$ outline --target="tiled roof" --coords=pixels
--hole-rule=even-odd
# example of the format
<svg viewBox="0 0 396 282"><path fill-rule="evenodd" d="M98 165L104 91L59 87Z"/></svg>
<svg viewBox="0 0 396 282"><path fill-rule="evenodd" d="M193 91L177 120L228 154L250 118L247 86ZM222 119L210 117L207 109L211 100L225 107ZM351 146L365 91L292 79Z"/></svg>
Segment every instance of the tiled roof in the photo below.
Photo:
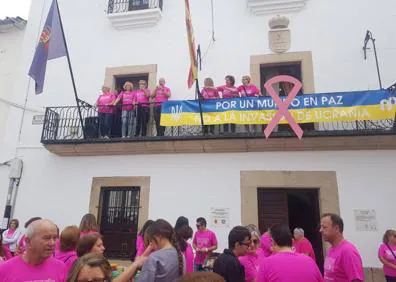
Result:
<svg viewBox="0 0 396 282"><path fill-rule="evenodd" d="M0 33L3 33L18 30L22 30L26 27L27 21L20 17L6 17L4 20L0 19Z"/></svg>

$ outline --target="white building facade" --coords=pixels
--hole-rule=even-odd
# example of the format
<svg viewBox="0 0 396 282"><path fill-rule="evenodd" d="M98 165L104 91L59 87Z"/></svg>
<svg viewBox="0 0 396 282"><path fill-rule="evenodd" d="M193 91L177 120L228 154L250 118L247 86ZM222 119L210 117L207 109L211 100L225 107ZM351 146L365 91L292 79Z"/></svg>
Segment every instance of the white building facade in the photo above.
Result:
<svg viewBox="0 0 396 282"><path fill-rule="evenodd" d="M24 168L18 192L14 216L22 221L34 216L51 218L61 227L78 223L84 213L93 212L99 219L102 215L105 188L130 187L140 188L138 227L147 219L165 218L173 224L179 215L188 217L192 226L197 217L204 216L218 236L220 249L227 246L227 235L232 226L252 223L265 226L266 216L291 223L299 221L292 213L303 199L315 199L308 204L318 211L308 216L315 224L309 234L318 226L318 214L326 212L339 212L345 222L345 236L358 247L368 272L380 276L377 250L385 230L394 227L393 200L396 196L394 170L396 155L396 138L390 133L393 129L386 127L383 134L364 132L353 135L305 137L302 141L292 138L248 138L176 140L112 140L104 142L69 142L41 145L42 125L32 125L33 112L26 111L19 143L18 138L21 110L9 108L5 141L1 155L5 161L15 157L23 160ZM373 50L369 50L365 61L362 47L366 30L370 30L376 39L383 85L388 87L395 82L393 67L396 49L393 0L384 0L379 3L367 0L339 1L314 0L288 1L240 0L216 0L212 4L210 0L190 0L196 42L201 45L203 58L200 79L211 76L217 85L222 85L226 74L235 75L238 84L243 75L250 74L254 83L260 85L266 78L265 68L297 63L305 93L315 93L379 89ZM148 7L137 10L127 0L125 8L119 4L109 7L109 0L64 1L58 0L80 99L94 104L103 84L115 89L119 77L146 75L150 86L154 88L159 77L165 77L172 92L172 99L193 99L195 91L186 89L189 64L183 1L170 0L140 3ZM13 79L17 81L12 90L13 102L23 104L29 86L28 107L39 109L54 106L75 106L74 96L66 59L62 58L48 62L44 93L35 96L33 82L27 76L37 39L52 1L36 0L32 5L18 67ZM278 14L288 17L291 37L290 49L279 55L269 48L269 21ZM273 193L277 207L284 205L288 211L274 212L265 208L265 191ZM213 208L225 210L228 221L224 226L212 224ZM6 195L9 169L0 166L1 195ZM361 222L354 213L375 213L367 228L361 228ZM303 190L316 191L311 195L297 194ZM4 208L5 200L0 203L0 211ZM323 127L315 125L318 132Z"/></svg>

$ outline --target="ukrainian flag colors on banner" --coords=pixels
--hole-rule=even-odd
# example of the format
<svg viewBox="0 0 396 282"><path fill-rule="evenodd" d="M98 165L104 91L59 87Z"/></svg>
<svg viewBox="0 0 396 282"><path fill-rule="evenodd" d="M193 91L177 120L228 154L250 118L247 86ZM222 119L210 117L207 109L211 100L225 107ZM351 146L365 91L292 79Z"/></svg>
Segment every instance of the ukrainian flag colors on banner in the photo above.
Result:
<svg viewBox="0 0 396 282"><path fill-rule="evenodd" d="M304 95L298 96L294 99L289 107L289 111L297 123L327 122L348 121L373 120L394 119L396 111L396 93L391 93L382 89L381 91L362 91ZM271 97L248 97L242 98L211 100L202 102L204 123L206 125L223 124L269 124L278 110L278 108ZM201 125L199 107L199 102L196 100L188 101L169 101L164 103L162 107L161 125L164 126ZM286 119L282 118L280 122L282 124L288 123Z"/></svg>

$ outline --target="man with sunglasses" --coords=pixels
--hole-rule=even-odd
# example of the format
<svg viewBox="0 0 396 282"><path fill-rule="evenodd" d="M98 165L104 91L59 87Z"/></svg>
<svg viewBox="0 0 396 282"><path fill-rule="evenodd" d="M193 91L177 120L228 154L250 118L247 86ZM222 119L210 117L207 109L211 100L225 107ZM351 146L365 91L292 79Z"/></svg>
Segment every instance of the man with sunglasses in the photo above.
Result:
<svg viewBox="0 0 396 282"><path fill-rule="evenodd" d="M203 271L203 265L206 258L210 256L213 251L217 249L217 244L218 244L216 236L214 232L206 228L207 223L205 219L201 217L196 220L197 231L194 235L193 242L193 247L196 252L194 263L194 271Z"/></svg>
<svg viewBox="0 0 396 282"><path fill-rule="evenodd" d="M220 255L214 264L213 272L214 272L220 275L224 278L226 282L245 282L245 273L244 268L239 261L237 257L244 256L251 245L251 235L250 231L246 228L241 226L235 226L230 232L228 238L228 245L229 249L225 249L223 254Z"/></svg>

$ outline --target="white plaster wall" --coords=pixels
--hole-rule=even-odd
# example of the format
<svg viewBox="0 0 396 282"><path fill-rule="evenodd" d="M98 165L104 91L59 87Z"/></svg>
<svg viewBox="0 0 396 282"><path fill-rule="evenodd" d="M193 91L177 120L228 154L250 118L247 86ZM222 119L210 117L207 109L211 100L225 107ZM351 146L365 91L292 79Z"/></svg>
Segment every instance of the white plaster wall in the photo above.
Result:
<svg viewBox="0 0 396 282"><path fill-rule="evenodd" d="M118 176L151 176L149 217L153 219L163 217L173 223L179 215L187 216L193 224L196 217L203 216L209 219L210 207L230 207L230 226L241 224L240 193L240 171L249 170L336 171L340 198L341 214L345 222L345 236L355 244L361 252L365 266L378 266L377 249L386 228L395 227L393 212L395 195L393 169L396 156L396 151L319 152L251 153L227 154L212 154L129 156L97 157L59 157L51 154L42 149L25 149L19 151L19 156L25 160L24 173L19 192L15 215L23 221L33 216L41 216L51 218L61 227L71 224L78 224L82 215L88 211L90 190L93 177ZM356 232L353 209L375 209L377 213L379 232ZM226 246L229 228L218 228L214 229L218 235L221 249Z"/></svg>

